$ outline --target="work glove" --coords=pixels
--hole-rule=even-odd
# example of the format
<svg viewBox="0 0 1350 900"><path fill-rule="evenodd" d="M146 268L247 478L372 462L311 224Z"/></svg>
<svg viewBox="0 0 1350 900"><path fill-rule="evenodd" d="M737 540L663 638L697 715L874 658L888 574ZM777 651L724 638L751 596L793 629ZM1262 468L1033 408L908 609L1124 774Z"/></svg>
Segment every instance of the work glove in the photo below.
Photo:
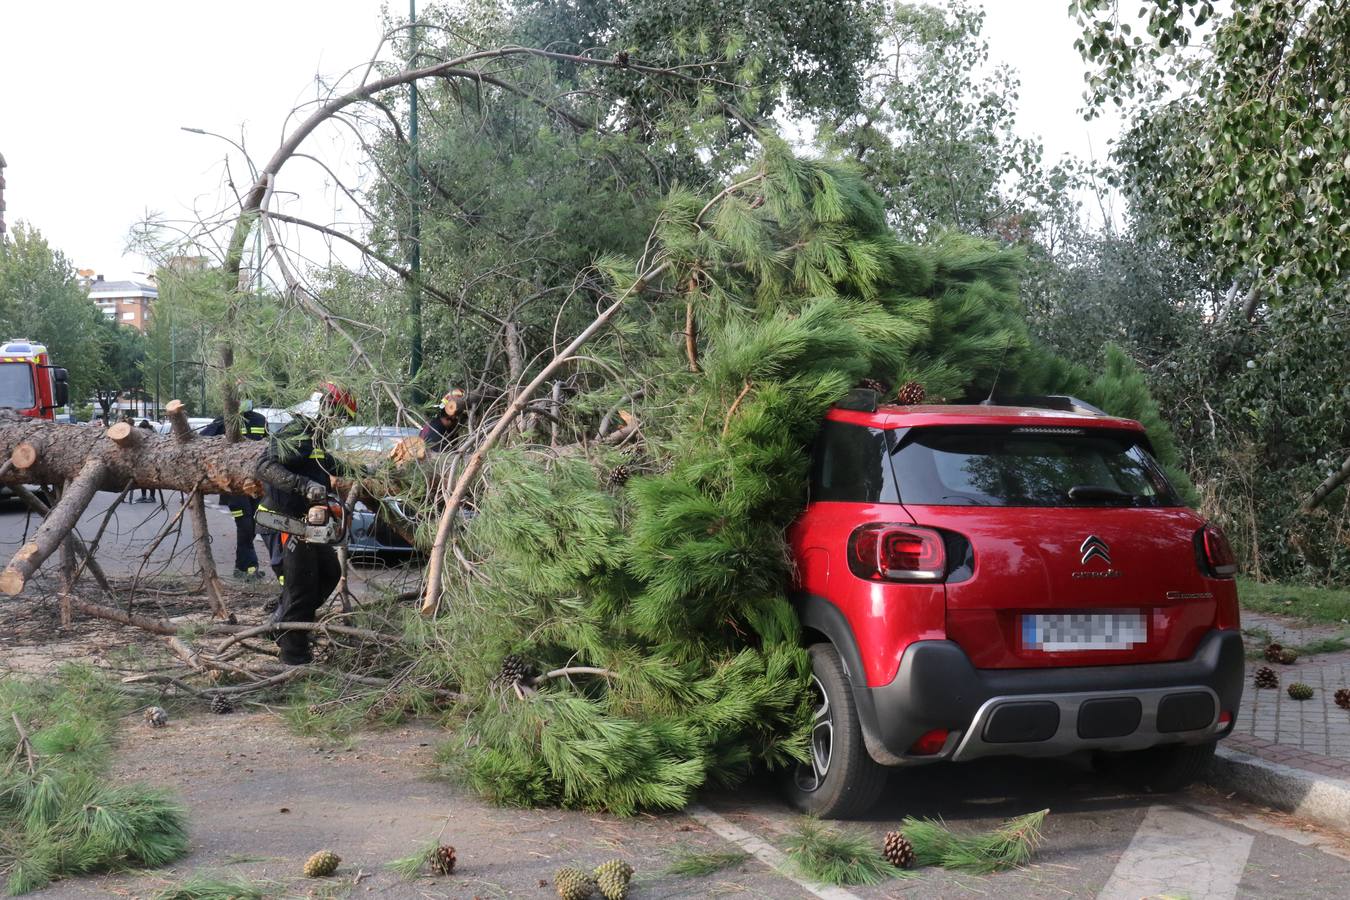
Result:
<svg viewBox="0 0 1350 900"><path fill-rule="evenodd" d="M304 496L306 500L312 504L319 504L326 501L328 493L326 486L318 482L310 480L304 487Z"/></svg>

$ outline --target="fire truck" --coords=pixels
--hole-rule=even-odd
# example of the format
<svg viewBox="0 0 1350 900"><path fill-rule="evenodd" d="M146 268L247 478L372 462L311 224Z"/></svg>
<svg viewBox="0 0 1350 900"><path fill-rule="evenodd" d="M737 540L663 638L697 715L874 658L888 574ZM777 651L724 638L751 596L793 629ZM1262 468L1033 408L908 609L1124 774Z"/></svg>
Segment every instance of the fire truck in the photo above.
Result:
<svg viewBox="0 0 1350 900"><path fill-rule="evenodd" d="M0 346L0 407L14 410L20 415L51 420L57 408L65 406L69 401L68 369L51 365L47 347L25 339L14 339Z"/></svg>

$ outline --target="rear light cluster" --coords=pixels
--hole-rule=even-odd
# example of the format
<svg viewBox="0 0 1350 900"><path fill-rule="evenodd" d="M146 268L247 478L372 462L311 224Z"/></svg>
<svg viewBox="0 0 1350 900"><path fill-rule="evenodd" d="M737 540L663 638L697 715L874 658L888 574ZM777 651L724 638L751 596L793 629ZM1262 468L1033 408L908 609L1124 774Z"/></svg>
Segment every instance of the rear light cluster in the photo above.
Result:
<svg viewBox="0 0 1350 900"><path fill-rule="evenodd" d="M1236 556L1224 532L1217 525L1207 524L1197 534L1197 547L1204 569L1212 576L1225 578L1234 576L1239 568Z"/></svg>
<svg viewBox="0 0 1350 900"><path fill-rule="evenodd" d="M869 524L857 528L849 538L849 568L861 578L878 581L940 581L946 573L946 554L942 534L931 529L895 524Z"/></svg>

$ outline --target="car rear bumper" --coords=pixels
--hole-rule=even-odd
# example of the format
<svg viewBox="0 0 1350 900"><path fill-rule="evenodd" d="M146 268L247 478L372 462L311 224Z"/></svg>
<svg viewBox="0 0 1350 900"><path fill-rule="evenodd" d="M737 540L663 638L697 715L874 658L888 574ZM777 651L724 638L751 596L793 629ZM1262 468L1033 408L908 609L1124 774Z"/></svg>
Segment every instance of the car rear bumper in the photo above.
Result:
<svg viewBox="0 0 1350 900"><path fill-rule="evenodd" d="M869 752L880 764L907 765L944 760L968 760L990 755L1055 756L1082 750L1135 750L1168 743L1200 743L1224 736L1233 728L1231 719L1220 724L1221 712L1235 718L1244 685L1244 651L1239 631L1215 629L1205 636L1190 659L1171 662L1113 666L1006 670L976 669L961 648L952 641L917 641L905 651L895 679L887 686L855 688L855 697ZM939 729L951 732L940 752L921 756L908 752L920 736Z"/></svg>

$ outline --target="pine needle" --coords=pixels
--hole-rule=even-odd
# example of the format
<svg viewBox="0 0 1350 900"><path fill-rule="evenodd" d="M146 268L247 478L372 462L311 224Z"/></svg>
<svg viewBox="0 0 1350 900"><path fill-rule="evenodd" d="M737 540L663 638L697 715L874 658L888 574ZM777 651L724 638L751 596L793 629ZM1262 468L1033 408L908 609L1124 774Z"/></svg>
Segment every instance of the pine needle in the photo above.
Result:
<svg viewBox="0 0 1350 900"><path fill-rule="evenodd" d="M1041 841L1041 827L1049 810L1042 810L1008 820L993 830L981 833L964 835L954 833L938 822L905 818L901 829L914 848L916 866L934 865L974 874L986 874L1019 867L1028 863Z"/></svg>
<svg viewBox="0 0 1350 900"><path fill-rule="evenodd" d="M281 885L268 881L251 881L241 876L219 876L207 874L195 874L182 882L166 888L154 895L154 900L266 900L277 895Z"/></svg>
<svg viewBox="0 0 1350 900"><path fill-rule="evenodd" d="M787 856L801 875L814 882L836 886L877 885L892 877L906 877L913 874L896 868L881 856L872 837L860 833L831 828L812 820L805 820L786 841Z"/></svg>
<svg viewBox="0 0 1350 900"><path fill-rule="evenodd" d="M416 879L422 872L425 866L438 848L438 842L433 840L417 849L414 853L391 861L385 864L385 868L404 880L409 881Z"/></svg>
<svg viewBox="0 0 1350 900"><path fill-rule="evenodd" d="M702 877L729 868L737 866L749 859L749 853L737 851L725 852L689 851L682 854L666 868L665 873L680 877Z"/></svg>
<svg viewBox="0 0 1350 900"><path fill-rule="evenodd" d="M124 712L122 699L99 677L85 669L65 669L54 680L34 681L8 680L0 684L0 721L23 722L23 726L0 731L0 761L22 752L20 732L28 733L37 752L31 771L29 765L0 768L0 877L5 891L13 896L35 890L58 878L129 866L162 866L182 856L188 848L184 810L164 791L142 785L111 783L108 778L116 719Z"/></svg>

